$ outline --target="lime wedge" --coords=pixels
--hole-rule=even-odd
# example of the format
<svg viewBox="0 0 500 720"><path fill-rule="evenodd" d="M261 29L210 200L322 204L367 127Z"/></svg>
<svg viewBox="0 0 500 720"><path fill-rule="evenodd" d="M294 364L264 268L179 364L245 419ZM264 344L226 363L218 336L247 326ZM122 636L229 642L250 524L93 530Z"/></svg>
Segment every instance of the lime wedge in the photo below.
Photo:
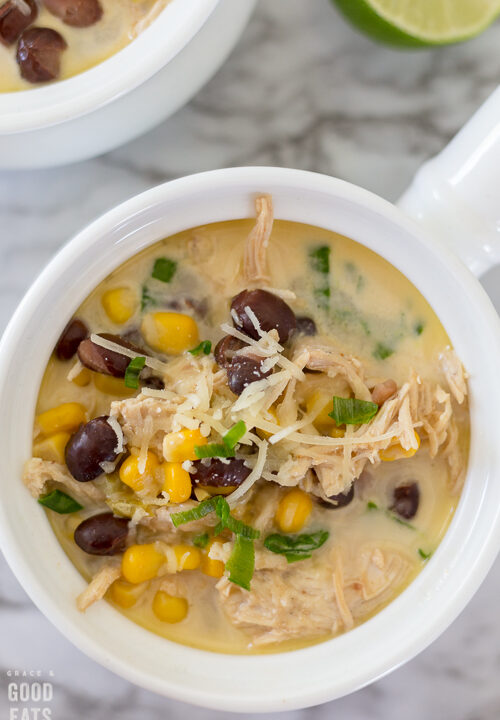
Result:
<svg viewBox="0 0 500 720"><path fill-rule="evenodd" d="M454 43L468 39L478 34L488 27L500 12L500 0L333 0L346 17L358 28L374 39L386 43L403 47L419 47Z"/></svg>

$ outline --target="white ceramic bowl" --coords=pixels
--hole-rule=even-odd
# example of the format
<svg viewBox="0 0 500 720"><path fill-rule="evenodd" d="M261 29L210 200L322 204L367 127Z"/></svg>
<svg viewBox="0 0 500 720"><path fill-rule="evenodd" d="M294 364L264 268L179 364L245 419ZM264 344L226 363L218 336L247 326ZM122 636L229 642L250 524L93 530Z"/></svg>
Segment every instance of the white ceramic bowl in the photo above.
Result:
<svg viewBox="0 0 500 720"><path fill-rule="evenodd" d="M150 129L184 105L208 80L220 66L236 43L255 5L256 0L172 0L159 17L127 47L93 68L69 79L15 93L0 93L0 169L47 167L82 160L111 150Z"/></svg>
<svg viewBox="0 0 500 720"><path fill-rule="evenodd" d="M98 662L143 687L177 699L217 709L248 712L292 709L316 704L348 693L391 671L423 649L451 623L477 589L493 561L500 544L500 447L497 429L497 409L500 402L500 333L498 317L478 282L454 256L429 237L397 208L368 192L336 179L301 171L267 168L239 168L196 175L165 184L134 198L101 217L65 246L32 286L9 325L0 348L0 454L2 458L0 520L0 542L8 562L33 601L74 644ZM82 615L75 608L75 598L86 584L60 548L41 507L31 498L21 481L22 464L30 455L33 414L42 372L62 328L88 293L113 269L143 248L165 236L201 224L253 216L253 198L259 191L273 194L276 217L315 225L345 234L381 254L406 275L432 304L470 374L472 434L469 469L460 504L443 542L416 580L388 607L352 632L307 649L276 655L246 656L217 655L174 644L131 623L105 602L98 604Z"/></svg>

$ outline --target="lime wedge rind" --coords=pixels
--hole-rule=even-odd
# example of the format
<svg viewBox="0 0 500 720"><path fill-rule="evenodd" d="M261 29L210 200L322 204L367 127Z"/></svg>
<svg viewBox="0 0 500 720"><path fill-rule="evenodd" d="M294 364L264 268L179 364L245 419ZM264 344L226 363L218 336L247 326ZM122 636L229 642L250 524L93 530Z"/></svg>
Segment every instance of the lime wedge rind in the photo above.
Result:
<svg viewBox="0 0 500 720"><path fill-rule="evenodd" d="M483 32L500 14L500 0L488 0L477 2L477 14L463 23L458 10L451 5L452 11L447 7L444 11L447 15L447 23L440 22L433 28L427 16L426 28L419 26L415 18L406 18L403 10L408 0L332 0L348 20L356 27L376 41L402 48L420 48L457 43L471 38ZM449 0L434 0L436 16L441 6L447 4ZM412 9L419 4L429 5L428 0L412 0Z"/></svg>

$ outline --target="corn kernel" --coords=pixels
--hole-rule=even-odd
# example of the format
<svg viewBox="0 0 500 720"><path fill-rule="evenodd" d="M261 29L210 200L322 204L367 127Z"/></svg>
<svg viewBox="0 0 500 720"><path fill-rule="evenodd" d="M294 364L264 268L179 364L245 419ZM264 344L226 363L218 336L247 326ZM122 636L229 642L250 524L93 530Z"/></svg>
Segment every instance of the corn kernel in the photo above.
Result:
<svg viewBox="0 0 500 720"><path fill-rule="evenodd" d="M183 469L182 464L178 462L164 462L161 466L163 481L163 491L168 493L170 502L175 504L184 502L190 498L192 490L191 478L189 473Z"/></svg>
<svg viewBox="0 0 500 720"><path fill-rule="evenodd" d="M157 550L154 544L146 544L142 545L133 545L126 549L122 559L122 576L129 582L133 584L138 584L156 577L159 570L165 561L164 555Z"/></svg>
<svg viewBox="0 0 500 720"><path fill-rule="evenodd" d="M137 390L126 387L123 378L115 377L95 372L97 373L93 373L93 382L96 389L105 394L121 397L130 397L136 394Z"/></svg>
<svg viewBox="0 0 500 720"><path fill-rule="evenodd" d="M91 381L92 378L90 370L86 368L82 368L78 374L72 378L72 382L78 386L81 387L87 386Z"/></svg>
<svg viewBox="0 0 500 720"><path fill-rule="evenodd" d="M308 494L299 489L295 488L287 493L281 500L276 511L275 520L279 528L283 532L299 532L303 527L307 521L312 510L312 500Z"/></svg>
<svg viewBox="0 0 500 720"><path fill-rule="evenodd" d="M33 450L33 455L42 459L62 464L65 464L65 448L71 436L70 433L64 432L58 432L35 444Z"/></svg>
<svg viewBox="0 0 500 720"><path fill-rule="evenodd" d="M49 435L63 431L73 431L77 429L81 423L85 423L87 419L85 407L79 403L73 402L68 402L46 411L38 415L36 419L39 427L44 435Z"/></svg>
<svg viewBox="0 0 500 720"><path fill-rule="evenodd" d="M185 598L172 596L163 591L158 591L154 596L152 608L157 618L165 622L172 623L176 623L181 621L187 616L189 604Z"/></svg>
<svg viewBox="0 0 500 720"><path fill-rule="evenodd" d="M156 312L147 314L142 321L141 331L148 345L157 351L170 355L177 355L196 346L199 341L198 327L194 319L185 314L168 312Z"/></svg>
<svg viewBox="0 0 500 720"><path fill-rule="evenodd" d="M200 566L201 572L211 577L218 578L222 577L225 569L225 566L223 562L209 557L210 548L216 543L221 544L221 543L214 539L212 539L203 554Z"/></svg>
<svg viewBox="0 0 500 720"><path fill-rule="evenodd" d="M406 450L404 449L396 437L392 439L390 444L387 448L380 451L379 456L382 461L391 462L400 459L409 458L415 455L420 446L420 437L416 431L414 431L417 445L417 448L410 448Z"/></svg>
<svg viewBox="0 0 500 720"><path fill-rule="evenodd" d="M198 459L194 451L194 447L207 444L207 439L201 433L199 429L193 430L183 429L183 430L165 435L163 442L163 454L166 461L181 463L187 460L193 461Z"/></svg>
<svg viewBox="0 0 500 720"><path fill-rule="evenodd" d="M159 466L159 462L155 454L149 450L147 453L144 472L141 473L139 469L139 457L138 452L133 450L129 456L121 465L119 471L120 480L136 492L142 491L145 486L145 481L149 478L155 478L155 473Z"/></svg>
<svg viewBox="0 0 500 720"><path fill-rule="evenodd" d="M308 414L323 403L321 411L317 415L313 423L318 431L323 434L330 434L331 427L336 427L335 421L328 415L333 409L333 404L332 395L320 390L315 390L307 400L306 407Z"/></svg>
<svg viewBox="0 0 500 720"><path fill-rule="evenodd" d="M129 320L134 314L138 306L138 301L136 293L128 287L120 287L106 291L103 295L101 301L105 311L109 318L116 324L123 324Z"/></svg>
<svg viewBox="0 0 500 720"><path fill-rule="evenodd" d="M201 552L197 547L180 544L173 547L178 563L178 570L193 570L199 568L201 561Z"/></svg>
<svg viewBox="0 0 500 720"><path fill-rule="evenodd" d="M340 426L335 425L330 429L330 433L329 433L332 438L339 438L344 437L345 433L345 431L344 427L340 427Z"/></svg>
<svg viewBox="0 0 500 720"><path fill-rule="evenodd" d="M135 585L122 580L117 580L110 586L109 595L111 600L121 607L127 609L131 607L136 603L140 596L144 591L146 587L139 585Z"/></svg>
<svg viewBox="0 0 500 720"><path fill-rule="evenodd" d="M213 486L197 485L196 490L206 493L206 497L211 497L217 495L221 495L226 496L231 494L236 488L236 486Z"/></svg>

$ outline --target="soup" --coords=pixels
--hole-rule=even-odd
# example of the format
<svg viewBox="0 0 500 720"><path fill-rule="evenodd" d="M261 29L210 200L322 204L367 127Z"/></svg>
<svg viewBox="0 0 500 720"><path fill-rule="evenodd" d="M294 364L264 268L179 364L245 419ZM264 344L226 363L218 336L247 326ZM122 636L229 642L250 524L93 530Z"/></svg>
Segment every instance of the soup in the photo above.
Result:
<svg viewBox="0 0 500 720"><path fill-rule="evenodd" d="M185 231L152 245L114 271L86 299L64 331L47 366L40 389L34 427L33 457L25 467L24 482L44 506L61 545L89 585L76 601L82 611L104 598L133 621L176 642L225 653L278 652L318 642L361 624L399 595L432 557L448 527L458 501L467 462L469 428L466 375L439 320L415 287L390 264L353 240L319 228L280 220L273 222L272 200L266 195L256 200L257 219L217 223Z"/></svg>
<svg viewBox="0 0 500 720"><path fill-rule="evenodd" d="M166 5L169 0L8 0L4 2L0 1L0 92L9 92L31 88L35 84L72 77L98 64L120 50L126 45L153 20Z"/></svg>

